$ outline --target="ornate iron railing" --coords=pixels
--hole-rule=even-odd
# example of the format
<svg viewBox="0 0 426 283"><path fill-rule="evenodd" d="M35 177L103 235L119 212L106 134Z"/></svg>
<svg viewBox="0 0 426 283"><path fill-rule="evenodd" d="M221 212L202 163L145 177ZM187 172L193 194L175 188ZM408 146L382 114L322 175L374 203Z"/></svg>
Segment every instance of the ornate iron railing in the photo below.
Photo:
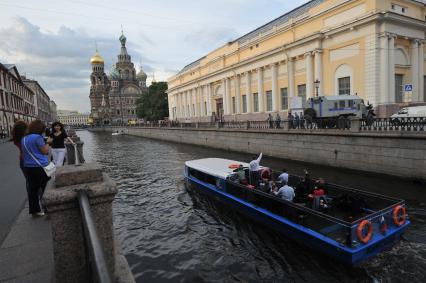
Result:
<svg viewBox="0 0 426 283"><path fill-rule="evenodd" d="M361 131L405 131L418 132L422 132L426 131L426 117L411 117L409 118L375 118L372 122L368 123L365 119L361 120Z"/></svg>

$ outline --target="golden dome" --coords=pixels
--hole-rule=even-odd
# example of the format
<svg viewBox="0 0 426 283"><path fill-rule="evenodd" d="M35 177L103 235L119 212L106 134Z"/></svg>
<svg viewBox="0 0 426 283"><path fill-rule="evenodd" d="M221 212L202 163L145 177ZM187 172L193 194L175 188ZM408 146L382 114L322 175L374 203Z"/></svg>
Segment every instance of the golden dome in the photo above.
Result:
<svg viewBox="0 0 426 283"><path fill-rule="evenodd" d="M104 60L103 59L98 52L97 50L95 54L91 59L91 61L90 59L91 64L104 64Z"/></svg>

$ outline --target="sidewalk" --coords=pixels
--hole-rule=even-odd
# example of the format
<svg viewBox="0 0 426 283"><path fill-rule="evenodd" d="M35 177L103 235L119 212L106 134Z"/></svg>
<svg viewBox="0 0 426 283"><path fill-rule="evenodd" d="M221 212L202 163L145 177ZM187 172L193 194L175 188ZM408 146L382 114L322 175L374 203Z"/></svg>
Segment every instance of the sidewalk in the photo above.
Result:
<svg viewBox="0 0 426 283"><path fill-rule="evenodd" d="M54 282L53 240L52 239L50 221L47 216L34 218L28 214L28 205L26 204L13 225L10 232L1 246L0 251L0 282L12 282L16 283L21 282L44 282Z"/></svg>
<svg viewBox="0 0 426 283"><path fill-rule="evenodd" d="M18 150L12 143L0 141L0 240L0 282L53 282L53 273L54 269L53 254L53 244L50 223L47 216L38 218L34 218L28 214L28 207L24 203L26 198L25 179L19 167L19 155Z"/></svg>

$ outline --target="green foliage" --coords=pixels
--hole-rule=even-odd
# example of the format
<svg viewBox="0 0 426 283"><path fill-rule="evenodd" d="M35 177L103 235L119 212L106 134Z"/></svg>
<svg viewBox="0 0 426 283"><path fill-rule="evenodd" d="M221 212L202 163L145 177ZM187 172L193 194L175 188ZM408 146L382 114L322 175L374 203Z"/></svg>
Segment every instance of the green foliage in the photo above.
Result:
<svg viewBox="0 0 426 283"><path fill-rule="evenodd" d="M147 121L151 121L162 120L168 116L168 103L167 96L166 92L168 88L167 82L153 82L149 87L148 92L142 95L137 101L137 114L139 118L143 118Z"/></svg>

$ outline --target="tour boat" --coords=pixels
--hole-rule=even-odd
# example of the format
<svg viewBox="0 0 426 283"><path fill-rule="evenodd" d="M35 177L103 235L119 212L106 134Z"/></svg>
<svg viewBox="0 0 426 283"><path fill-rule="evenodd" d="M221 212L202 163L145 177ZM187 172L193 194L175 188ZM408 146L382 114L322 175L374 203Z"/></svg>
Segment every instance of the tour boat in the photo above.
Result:
<svg viewBox="0 0 426 283"><path fill-rule="evenodd" d="M241 164L244 168L246 177L249 177L248 163L225 159L213 158L186 161L184 173L186 182L188 188L201 192L221 201L252 219L266 225L291 238L318 251L326 254L350 266L355 266L397 243L410 223L407 215L404 201L399 199L325 182L322 185L326 191L326 195L316 196L305 202L298 202L288 201L249 185L240 184L236 171L237 167ZM289 184L293 187L297 187L301 177L289 175ZM261 167L261 174L267 173L272 174L269 168ZM318 206L318 198L321 198L321 204L326 203L327 210ZM315 179L309 182L315 185ZM296 197L298 193L296 188Z"/></svg>

